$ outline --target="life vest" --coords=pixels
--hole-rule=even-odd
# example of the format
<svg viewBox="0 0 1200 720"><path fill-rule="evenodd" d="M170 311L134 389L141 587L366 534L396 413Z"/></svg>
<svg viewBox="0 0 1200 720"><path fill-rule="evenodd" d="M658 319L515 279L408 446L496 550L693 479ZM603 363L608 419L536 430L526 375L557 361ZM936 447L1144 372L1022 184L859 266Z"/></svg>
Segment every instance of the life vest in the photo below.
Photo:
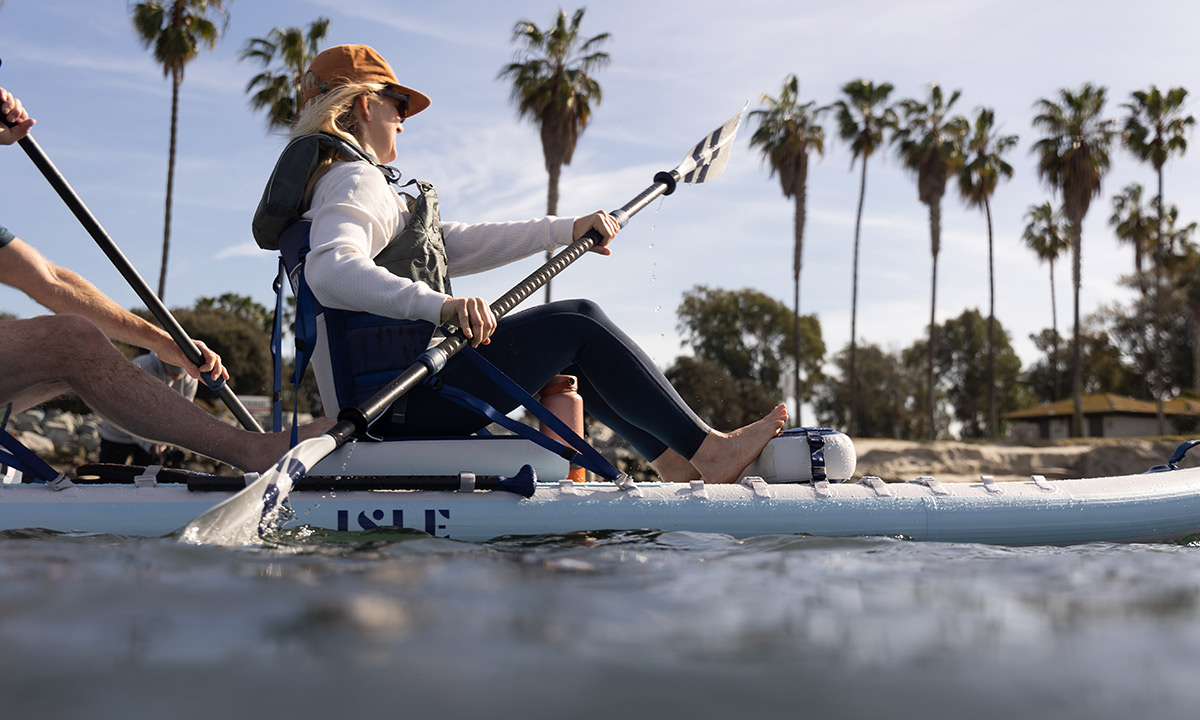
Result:
<svg viewBox="0 0 1200 720"><path fill-rule="evenodd" d="M436 326L425 321L395 319L367 313L325 307L316 299L304 278L304 266L309 247L310 221L303 219L303 194L323 148L334 147L352 161L366 161L380 168L390 183L397 184L399 172L378 164L355 146L329 134L297 137L280 156L252 224L257 243L264 248L279 250L296 298L297 372L303 373L303 363L311 358L326 414L333 415L342 408L359 406L412 364L429 346ZM403 230L373 260L397 276L425 283L437 292L451 293L436 190L431 184L414 180L404 187L415 186L418 195L408 198L410 217ZM404 405L401 401L395 408L401 422Z"/></svg>

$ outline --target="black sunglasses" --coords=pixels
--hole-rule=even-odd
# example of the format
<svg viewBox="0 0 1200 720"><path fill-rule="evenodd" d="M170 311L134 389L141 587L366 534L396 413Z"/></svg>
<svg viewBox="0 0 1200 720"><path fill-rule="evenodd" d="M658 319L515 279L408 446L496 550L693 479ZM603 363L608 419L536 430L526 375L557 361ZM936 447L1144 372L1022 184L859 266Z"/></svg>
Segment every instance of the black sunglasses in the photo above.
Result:
<svg viewBox="0 0 1200 720"><path fill-rule="evenodd" d="M409 95L399 93L385 89L378 92L379 95L395 100L397 104L397 108L402 120L407 118L409 106Z"/></svg>

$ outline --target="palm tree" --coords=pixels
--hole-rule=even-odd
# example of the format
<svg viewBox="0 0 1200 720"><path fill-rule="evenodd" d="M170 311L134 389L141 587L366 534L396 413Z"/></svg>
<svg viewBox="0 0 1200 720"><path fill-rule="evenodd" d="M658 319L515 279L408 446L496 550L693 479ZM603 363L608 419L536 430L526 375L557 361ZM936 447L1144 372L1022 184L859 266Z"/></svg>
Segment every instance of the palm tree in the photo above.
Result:
<svg viewBox="0 0 1200 720"><path fill-rule="evenodd" d="M1188 93L1186 89L1179 87L1169 89L1165 95L1155 86L1151 85L1147 91L1136 91L1131 94L1132 100L1121 105L1128 113L1125 119L1122 138L1124 146L1128 149L1141 161L1152 165L1157 173L1159 207L1158 222L1161 233L1165 219L1163 200L1163 167L1172 154L1184 155L1187 148L1186 134L1196 122L1193 116L1184 114L1184 105Z"/></svg>
<svg viewBox="0 0 1200 720"><path fill-rule="evenodd" d="M849 367L850 402L848 430L851 435L855 432L858 400L856 354L856 327L859 247L862 216L866 189L867 163L870 157L884 142L884 131L896 125L896 115L893 109L885 105L893 87L890 83L875 84L875 82L858 79L845 84L842 88L844 99L836 101L833 106L836 110L840 138L849 144L852 152L851 170L855 161L862 158L860 189L854 240L851 327Z"/></svg>
<svg viewBox="0 0 1200 720"><path fill-rule="evenodd" d="M987 108L981 108L978 112L971 132L966 142L964 164L959 168L958 177L960 193L967 205L984 210L988 228L989 313L988 320L989 423L988 434L991 439L996 439L998 424L995 390L995 340L994 335L995 319L994 308L995 302L993 228L990 206L990 199L1000 181L1010 179L1014 173L1013 167L1002 157L1006 152L1017 145L1018 139L1016 135L993 134L994 112Z"/></svg>
<svg viewBox="0 0 1200 720"><path fill-rule="evenodd" d="M224 0L171 0L167 2L149 0L133 6L132 23L145 48L152 48L155 60L163 66L164 76L172 79L172 102L162 261L158 286L158 297L164 297L170 242L171 213L177 137L179 94L186 64L196 57L202 43L212 50L228 22L228 13L224 6ZM209 16L210 12L223 22L220 28Z"/></svg>
<svg viewBox="0 0 1200 720"><path fill-rule="evenodd" d="M1046 202L1039 205L1031 206L1026 215L1028 223L1024 231L1023 238L1027 246L1037 254L1039 260L1049 264L1052 318L1052 352L1051 363L1053 370L1055 399L1061 396L1061 390L1058 372L1058 343L1056 297L1054 274L1054 263L1062 253L1069 249L1071 245L1069 236L1063 227L1061 212L1055 212L1050 202Z"/></svg>
<svg viewBox="0 0 1200 720"><path fill-rule="evenodd" d="M1035 105L1037 113L1033 121L1034 128L1043 131L1043 137L1034 144L1033 151L1038 156L1038 175L1053 189L1061 192L1072 248L1073 263L1074 317L1073 384L1074 407L1072 430L1077 436L1082 436L1082 372L1080 310L1082 221L1090 206L1091 199L1100 193L1102 178L1109 168L1111 148L1115 133L1113 120L1101 117L1106 97L1106 88L1087 83L1077 92L1061 89L1057 102L1041 98Z"/></svg>
<svg viewBox="0 0 1200 720"><path fill-rule="evenodd" d="M1184 115L1183 107L1188 93L1183 87L1169 89L1165 95L1153 84L1147 91L1134 91L1130 101L1121 106L1128 112L1124 124L1123 143L1139 160L1149 163L1155 168L1158 183L1157 204L1157 234L1160 239L1164 236L1165 208L1163 196L1164 165L1172 154L1184 154L1187 146L1186 133L1196 123L1192 115ZM1165 432L1165 420L1162 407L1165 378L1163 371L1163 342L1160 319L1161 315L1161 281L1162 269L1159 263L1155 263L1154 282L1156 311L1151 326L1156 360L1154 393L1156 398L1159 432ZM1162 252L1162 248L1155 248L1156 257Z"/></svg>
<svg viewBox="0 0 1200 720"><path fill-rule="evenodd" d="M929 439L935 440L937 435L935 416L935 387L937 262L940 250L941 228L941 200L944 195L947 181L963 164L962 142L968 128L965 119L959 116L950 116L949 112L961 94L957 89L947 99L939 85L935 83L930 88L929 99L925 102L909 99L903 100L898 104L904 118L894 137L902 164L917 175L918 199L929 207L929 214L932 260L930 330L927 364L927 403Z"/></svg>
<svg viewBox="0 0 1200 720"><path fill-rule="evenodd" d="M763 94L764 109L752 111L751 118L758 118L759 126L750 139L751 146L760 148L764 158L769 161L772 175L778 174L783 194L794 201L794 238L793 271L794 281L793 354L794 360L793 373L796 407L795 418L799 420L803 394L800 383L801 348L800 315L800 286L803 240L806 212L806 189L809 155L812 151L823 155L825 132L817 121L826 108L818 108L814 102L801 103L799 99L799 80L793 73L785 79L778 99Z"/></svg>
<svg viewBox="0 0 1200 720"><path fill-rule="evenodd" d="M547 211L549 215L557 215L561 167L570 164L578 140L591 118L592 105L601 103L601 88L591 75L609 63L609 55L597 49L611 37L607 32L584 40L579 34L579 28L586 8L579 8L569 20L560 8L553 27L545 31L529 20L519 20L513 28L512 40L521 46L515 62L504 67L497 77L512 79L511 99L517 104L519 118L527 118L539 125L545 164L549 177ZM550 301L550 283L546 283L546 302Z"/></svg>
<svg viewBox="0 0 1200 720"><path fill-rule="evenodd" d="M307 33L300 27L273 28L265 38L250 38L244 48L239 60L255 59L261 63L264 70L252 78L246 87L246 92L251 95L250 105L256 110L267 109L268 129L286 129L299 111L301 104L300 80L311 61L319 53L318 46L325 36L330 22L328 18L321 17L309 24ZM274 70L269 68L278 55L284 67Z"/></svg>
<svg viewBox="0 0 1200 720"><path fill-rule="evenodd" d="M1150 246L1152 239L1157 233L1146 207L1142 201L1143 185L1134 182L1113 198L1113 213L1108 223L1113 227L1119 241L1133 245L1135 275L1141 295L1145 298L1147 291L1144 273L1144 262L1147 252L1152 252Z"/></svg>

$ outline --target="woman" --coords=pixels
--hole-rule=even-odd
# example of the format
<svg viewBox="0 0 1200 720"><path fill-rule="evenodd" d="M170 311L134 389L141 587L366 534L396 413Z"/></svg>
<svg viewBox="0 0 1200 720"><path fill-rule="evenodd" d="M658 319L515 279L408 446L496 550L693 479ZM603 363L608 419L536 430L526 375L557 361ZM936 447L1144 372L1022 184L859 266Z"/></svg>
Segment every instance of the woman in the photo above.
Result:
<svg viewBox="0 0 1200 720"><path fill-rule="evenodd" d="M497 320L483 298L453 296L448 275L478 272L563 245L595 228L603 238L593 250L604 255L620 226L604 211L577 218L550 217L520 222L469 225L439 221L436 195L428 184L416 184L419 195L408 204L390 186L380 166L396 160L396 141L405 120L430 106L429 97L400 84L390 66L371 47L352 45L331 48L317 55L302 81L303 105L292 135L298 137L323 131L355 144L375 162L352 162L336 151L327 150L308 182L306 219L311 221L305 277L316 299L326 308L364 312L391 318L458 325L479 353L532 393L558 373L578 375L586 410L633 445L666 481L733 482L786 422L787 410L782 404L761 420L728 434L712 430L688 408L648 357L591 302L584 300L558 301ZM467 435L488 423L425 386L410 393L402 413L384 421L384 432L396 435ZM517 404L458 355L439 374L445 384L460 387L507 413Z"/></svg>

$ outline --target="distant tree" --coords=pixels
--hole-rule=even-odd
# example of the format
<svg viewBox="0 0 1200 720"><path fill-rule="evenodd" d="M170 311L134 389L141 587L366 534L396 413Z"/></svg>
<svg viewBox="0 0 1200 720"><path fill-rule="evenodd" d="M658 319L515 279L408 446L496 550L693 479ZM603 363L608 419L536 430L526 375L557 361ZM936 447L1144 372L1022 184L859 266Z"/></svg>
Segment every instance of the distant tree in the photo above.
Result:
<svg viewBox="0 0 1200 720"><path fill-rule="evenodd" d="M217 297L202 297L197 300L195 309L199 311L215 311L227 314L248 322L269 334L273 326L274 314L273 310L261 305L250 297L230 292Z"/></svg>
<svg viewBox="0 0 1200 720"><path fill-rule="evenodd" d="M858 265L862 216L865 197L868 160L885 141L884 132L896 126L896 111L885 104L894 87L889 83L878 84L858 78L842 86L843 98L833 104L836 114L840 139L849 144L852 154L851 169L855 161L861 159L862 163L858 208L856 218L853 259L851 327L848 364L849 396L847 400L848 420L847 428L850 434L857 434L857 404L858 396L856 323L857 309Z"/></svg>
<svg viewBox="0 0 1200 720"><path fill-rule="evenodd" d="M1039 260L1047 263L1049 267L1052 326L1052 330L1048 338L1051 343L1050 350L1050 366L1053 370L1052 383L1052 401L1062 397L1060 367L1058 350L1060 337L1057 326L1056 289L1054 274L1054 263L1062 253L1070 248L1070 239L1061 219L1061 213L1056 213L1049 201L1039 205L1031 206L1026 215L1028 222L1024 231L1023 238L1027 246L1037 254Z"/></svg>
<svg viewBox="0 0 1200 720"><path fill-rule="evenodd" d="M981 367L978 358L985 352L988 342L988 323L976 309L968 309L956 318L945 321L940 327L937 364L941 391L950 406L952 416L960 424L960 436L964 438L986 438L991 434L991 403L995 397L1000 412L1009 412L1031 405L1031 396L1021 382L1021 363L1010 343L1008 334L1001 326L995 335L996 361L995 381L991 380L989 368Z"/></svg>
<svg viewBox="0 0 1200 720"><path fill-rule="evenodd" d="M1129 305L1117 304L1102 308L1084 321L1081 354L1083 358L1083 384L1085 394L1112 393L1148 400L1153 396L1145 368L1151 366L1151 354L1155 351L1147 345L1144 331L1145 311L1154 301L1138 297ZM1186 331L1190 323L1184 320L1176 324ZM1169 303L1169 307L1180 307Z"/></svg>
<svg viewBox="0 0 1200 720"><path fill-rule="evenodd" d="M752 289L732 291L697 286L685 293L677 312L683 344L690 347L696 358L720 367L736 380L748 380L759 384L775 399L782 393L781 379L790 371L793 324L790 310L782 303ZM818 321L814 316L805 316L801 322L804 374L810 385L797 391L797 398L806 398L811 391L811 383L820 377L825 350Z"/></svg>
<svg viewBox="0 0 1200 720"><path fill-rule="evenodd" d="M1042 99L1035 104L1037 112L1032 125L1043 133L1032 149L1038 159L1038 174L1047 185L1061 193L1073 251L1074 326L1075 340L1073 344L1073 384L1074 410L1071 429L1074 436L1082 435L1082 403L1083 387L1080 333L1080 292L1082 284L1081 253L1082 222L1092 199L1100 193L1101 181L1110 166L1110 151L1115 132L1113 120L1101 117L1107 93L1105 88L1086 84L1077 93L1063 88L1059 91L1058 102Z"/></svg>
<svg viewBox="0 0 1200 720"><path fill-rule="evenodd" d="M1164 166L1172 154L1185 154L1187 146L1187 134L1195 123L1194 117L1185 114L1187 90L1181 87L1169 89L1165 94L1152 84L1148 90L1132 92L1130 101L1122 105L1127 112L1123 128L1122 143L1140 160L1149 164L1156 170L1158 191L1154 202L1157 216L1156 230L1160 240L1166 232L1166 207L1163 192ZM1165 432L1165 419L1162 406L1167 380L1163 364L1165 352L1157 352L1153 367L1158 383L1155 390L1155 401L1157 405L1159 433ZM1148 325L1155 345L1169 342L1169 338L1163 336L1163 309L1157 306ZM1154 266L1154 294L1157 299L1165 291L1162 287L1164 269L1161 262L1156 261ZM1157 246L1154 250L1156 260L1167 251L1163 248Z"/></svg>
<svg viewBox="0 0 1200 720"><path fill-rule="evenodd" d="M1165 215L1163 238L1157 241L1156 245L1167 249L1163 262L1164 269L1171 282L1168 290L1184 304L1191 320L1190 333L1168 332L1165 337L1176 342L1166 342L1169 347L1176 347L1176 354L1188 354L1192 361L1190 368L1191 383L1176 381L1175 386L1177 391L1186 388L1200 392L1200 324L1200 248L1190 240L1197 227L1195 222L1178 228L1178 209L1173 205ZM1183 313L1159 307L1154 310L1164 312L1163 317L1169 320ZM1184 378L1180 364L1175 362L1171 377L1179 379ZM1178 347L1178 338L1188 336L1186 347Z"/></svg>
<svg viewBox="0 0 1200 720"><path fill-rule="evenodd" d="M1036 404L1045 404L1062 400L1061 385L1061 377L1068 368L1064 366L1062 353L1058 352L1065 340L1054 329L1046 328L1036 333L1032 333L1028 336L1038 351L1042 353L1042 357L1030 364L1024 371L1025 382Z"/></svg>
<svg viewBox="0 0 1200 720"><path fill-rule="evenodd" d="M858 368L862 384L873 389L862 397L855 437L914 439L920 438L921 420L914 401L920 382L918 378L920 373L904 363L900 357L886 352L875 344L866 344L859 348ZM819 424L840 429L846 428L850 396L849 371L850 350L848 346L834 356L832 362L837 372L817 384L814 399L814 410Z"/></svg>
<svg viewBox="0 0 1200 720"><path fill-rule="evenodd" d="M1161 233L1166 220L1163 190L1163 169L1172 154L1184 155L1187 148L1187 135L1195 124L1194 117L1184 113L1188 91L1181 87L1171 88L1165 94L1152 84L1148 90L1132 92L1131 100L1121 105L1127 112L1123 127L1122 142L1138 159L1151 165L1155 170L1158 181L1157 197L1159 202L1158 224Z"/></svg>
<svg viewBox="0 0 1200 720"><path fill-rule="evenodd" d="M1082 333L1083 383L1086 394L1112 393L1130 397L1148 399L1145 383L1136 367L1137 358L1130 354L1125 341L1132 338L1136 344L1142 341L1133 336L1119 336L1128 321L1128 316L1112 317L1109 309L1085 321L1085 327ZM1067 369L1065 359L1070 353L1060 354L1059 368L1054 368L1052 331L1048 328L1029 336L1042 356L1024 370L1024 381L1035 403L1049 403L1062 399L1055 394L1054 383L1059 375ZM1073 338L1062 338L1058 340L1072 350Z"/></svg>
<svg viewBox="0 0 1200 720"><path fill-rule="evenodd" d="M1131 183L1119 194L1112 198L1113 212L1109 220L1119 241L1131 245L1134 251L1135 278L1140 292L1144 297L1147 293L1144 271L1145 256L1154 252L1150 245L1155 234L1155 224L1147 207L1142 201L1143 187L1138 183Z"/></svg>
<svg viewBox="0 0 1200 720"><path fill-rule="evenodd" d="M282 130L288 128L301 108L300 81L312 60L319 52L319 44L326 36L330 22L328 18L321 17L309 24L307 32L299 27L273 28L265 38L248 39L239 60L257 60L264 69L250 80L245 91L251 95L250 105L256 110L267 110L268 130ZM278 58L283 66L273 69L269 66Z"/></svg>
<svg viewBox="0 0 1200 720"><path fill-rule="evenodd" d="M514 27L511 40L520 47L515 61L502 69L497 78L512 80L511 100L517 104L519 117L528 119L539 125L545 164L549 175L547 215L558 215L559 183L562 166L570 164L578 140L591 118L592 106L600 104L602 97L600 86L593 77L593 73L607 65L611 57L598 49L611 38L607 32L585 39L578 34L586 8L579 8L570 19L560 8L553 26L544 30L529 20L519 20ZM551 286L547 281L545 298L548 303L551 298Z"/></svg>
<svg viewBox="0 0 1200 720"><path fill-rule="evenodd" d="M176 309L172 311L181 325L191 337L202 339L206 344L219 354L230 375L229 386L237 394L270 395L272 387L273 369L269 346L269 335L259 324L224 307L198 307L193 309ZM218 396L210 391L202 384L197 396L217 401Z"/></svg>
<svg viewBox="0 0 1200 720"><path fill-rule="evenodd" d="M901 163L917 176L918 199L929 208L929 218L932 260L928 363L927 370L927 429L930 440L936 438L937 430L934 405L935 371L937 352L936 298L937 290L937 264L941 242L941 202L947 182L963 164L963 141L968 129L967 121L960 116L953 116L949 113L961 94L957 89L947 98L937 83L931 86L928 101L908 99L899 102L902 118L894 137Z"/></svg>
<svg viewBox="0 0 1200 720"><path fill-rule="evenodd" d="M665 373L666 377L692 409L714 427L725 431L744 426L761 418L774 407L777 401L762 385L752 380L733 378L726 369L715 363L681 355Z"/></svg>
<svg viewBox="0 0 1200 720"><path fill-rule="evenodd" d="M758 147L770 165L772 175L778 175L785 198L792 198L794 203L793 302L793 387L798 391L801 387L800 373L802 356L800 324L800 285L804 229L806 213L806 194L809 154L823 154L825 134L824 128L818 124L819 117L825 109L816 107L814 100L801 104L798 77L790 75L785 79L778 99L763 94L764 109L752 111L750 118L758 120L758 127L750 139L751 147ZM797 394L795 420L799 421L801 400Z"/></svg>
<svg viewBox="0 0 1200 720"><path fill-rule="evenodd" d="M169 255L172 199L177 141L179 95L186 65L197 56L202 44L213 50L228 20L228 14L224 0L169 0L165 2L151 0L133 5L132 19L135 30L145 47L153 49L155 59L163 68L164 76L172 79L172 101L162 260L157 293L160 299L164 297ZM222 23L221 29L210 15Z"/></svg>
<svg viewBox="0 0 1200 720"><path fill-rule="evenodd" d="M988 267L989 289L988 338L987 354L991 386L989 394L989 439L998 438L999 424L995 387L996 370L995 319L995 284L993 226L989 201L1000 181L1010 179L1015 171L1003 156L1018 143L1018 136L997 134L994 130L994 113L990 108L980 108L966 142L964 164L959 168L958 179L960 194L968 206L983 209L988 229Z"/></svg>

